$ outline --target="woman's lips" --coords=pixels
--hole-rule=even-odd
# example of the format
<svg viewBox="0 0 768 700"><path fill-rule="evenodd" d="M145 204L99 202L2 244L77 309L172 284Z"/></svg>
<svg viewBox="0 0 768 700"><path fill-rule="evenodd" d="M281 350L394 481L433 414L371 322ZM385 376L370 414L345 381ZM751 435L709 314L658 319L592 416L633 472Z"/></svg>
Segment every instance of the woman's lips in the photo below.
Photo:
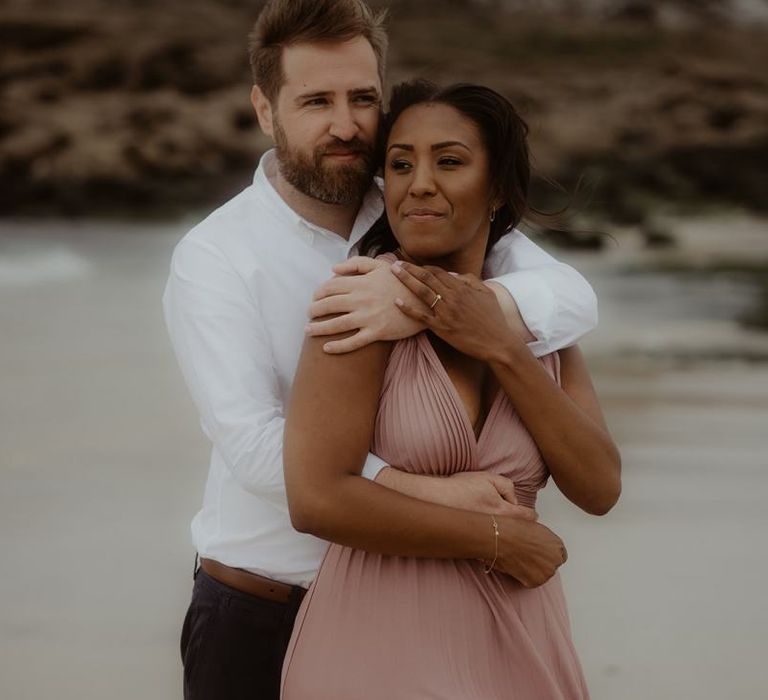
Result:
<svg viewBox="0 0 768 700"><path fill-rule="evenodd" d="M444 218L445 215L441 212L433 210L421 208L408 210L405 214L405 218L415 221L426 222Z"/></svg>

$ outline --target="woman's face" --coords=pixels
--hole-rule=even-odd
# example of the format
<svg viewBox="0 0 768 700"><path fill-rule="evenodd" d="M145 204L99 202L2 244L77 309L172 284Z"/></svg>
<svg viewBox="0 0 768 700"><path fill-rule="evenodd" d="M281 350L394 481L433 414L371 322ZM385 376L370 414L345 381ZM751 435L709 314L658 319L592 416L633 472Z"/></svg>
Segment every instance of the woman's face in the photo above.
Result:
<svg viewBox="0 0 768 700"><path fill-rule="evenodd" d="M402 250L416 261L437 261L458 256L483 259L490 226L491 199L488 155L478 129L473 122L452 107L441 104L421 104L406 109L395 123L388 139L384 170L386 212L392 230Z"/></svg>

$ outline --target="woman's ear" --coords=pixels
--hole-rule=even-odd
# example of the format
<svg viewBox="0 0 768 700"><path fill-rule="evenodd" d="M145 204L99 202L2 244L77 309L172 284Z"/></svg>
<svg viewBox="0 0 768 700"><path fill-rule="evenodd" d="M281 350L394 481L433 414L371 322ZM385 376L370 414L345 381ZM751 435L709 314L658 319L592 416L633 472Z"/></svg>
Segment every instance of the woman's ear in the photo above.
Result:
<svg viewBox="0 0 768 700"><path fill-rule="evenodd" d="M489 217L491 221L494 221L497 213L504 205L504 201L499 196L494 196L491 200L489 206Z"/></svg>

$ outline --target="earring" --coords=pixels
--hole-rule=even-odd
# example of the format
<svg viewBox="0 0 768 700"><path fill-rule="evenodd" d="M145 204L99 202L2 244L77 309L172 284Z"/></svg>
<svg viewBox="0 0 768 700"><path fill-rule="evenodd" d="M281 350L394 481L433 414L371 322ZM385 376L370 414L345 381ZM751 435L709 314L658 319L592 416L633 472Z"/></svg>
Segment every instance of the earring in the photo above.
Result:
<svg viewBox="0 0 768 700"><path fill-rule="evenodd" d="M496 215L496 208L492 208L490 216L490 222L494 222Z"/></svg>

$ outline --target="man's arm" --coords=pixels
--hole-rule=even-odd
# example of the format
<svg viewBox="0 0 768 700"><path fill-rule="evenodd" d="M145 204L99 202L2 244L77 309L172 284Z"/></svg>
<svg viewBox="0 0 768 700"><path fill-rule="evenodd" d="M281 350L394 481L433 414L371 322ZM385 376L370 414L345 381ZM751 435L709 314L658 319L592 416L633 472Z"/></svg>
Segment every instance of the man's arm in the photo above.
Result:
<svg viewBox="0 0 768 700"><path fill-rule="evenodd" d="M525 339L534 355L541 356L574 344L587 333L595 328L598 322L597 299L589 283L572 267L555 259L520 232L515 230L501 238L489 255L484 269L487 284L493 289L512 328L521 321L528 333L516 333Z"/></svg>
<svg viewBox="0 0 768 700"><path fill-rule="evenodd" d="M185 239L176 247L163 300L167 327L183 374L199 413L204 431L242 487L287 509L283 472L284 407L279 389L267 333L258 304L221 250L208 242L197 239ZM487 512L528 515L521 507L515 505L511 482L503 477L483 474L472 475L471 483L407 474L386 465L378 456L368 453L363 466L362 477L376 479L389 488L428 500L434 500L456 507L473 508Z"/></svg>
<svg viewBox="0 0 768 700"><path fill-rule="evenodd" d="M186 239L176 248L163 301L168 329L183 373L200 414L203 429L243 488L287 509L283 468L283 439L285 420L266 330L258 306L228 260L216 246L196 239ZM526 525L537 525L519 517L504 525L503 536L514 541L515 547L503 548L501 562L507 551L514 551L520 578L530 586L544 581L560 562L560 540L541 525L527 531ZM445 551L444 556L460 555L451 531L440 533L431 526L431 547ZM508 512L517 508L487 489L476 496L487 511ZM361 483L387 498L406 498L367 479L356 476L356 489ZM412 513L426 507L424 514L409 522L415 525L430 519L430 503L407 498ZM389 541L394 553L407 555L413 544L406 539L400 547L395 535L402 524L392 528ZM492 538L478 526L476 541L468 551L485 553ZM372 476L376 475L385 462L367 453L367 447L361 459ZM392 525L398 522L399 512L388 512L388 505L377 500L375 512L389 513L384 521ZM472 491L465 486L451 490L468 503L474 496L455 492ZM446 479L434 480L433 493L450 480ZM475 517L488 528L488 516L475 513ZM450 514L466 512L443 508ZM470 535L466 535L463 546L467 548ZM441 497L450 499L450 493L441 492ZM338 541L347 541L343 531ZM310 459L307 465L310 469L315 461Z"/></svg>
<svg viewBox="0 0 768 700"><path fill-rule="evenodd" d="M503 237L493 248L486 263L487 286L494 291L504 312L507 323L515 333L526 341L534 354L540 356L573 344L597 325L597 299L591 287L574 268L558 261L518 231L513 231ZM423 327L400 312L393 303L397 297L414 304L417 300L388 270L387 261L355 256L333 268L338 275L320 287L310 308L311 322L307 332L313 336L326 336L331 334L355 332L340 339L328 340L325 345L326 352L341 353L353 351L378 340L397 340L422 331ZM333 319L316 320L329 315L337 315Z"/></svg>
<svg viewBox="0 0 768 700"><path fill-rule="evenodd" d="M222 251L210 243L196 239L185 239L175 249L163 300L167 328L183 375L200 415L203 430L242 487L287 509L282 464L284 411L266 329L258 305ZM366 476L373 479L386 464L374 455L369 455L364 470Z"/></svg>
<svg viewBox="0 0 768 700"><path fill-rule="evenodd" d="M278 384L259 309L244 283L221 250L209 242L187 237L179 243L172 258L170 274L163 298L163 304L167 328L183 375L199 413L203 430L238 482L247 491L271 498L285 506L282 467L283 407L278 398Z"/></svg>

